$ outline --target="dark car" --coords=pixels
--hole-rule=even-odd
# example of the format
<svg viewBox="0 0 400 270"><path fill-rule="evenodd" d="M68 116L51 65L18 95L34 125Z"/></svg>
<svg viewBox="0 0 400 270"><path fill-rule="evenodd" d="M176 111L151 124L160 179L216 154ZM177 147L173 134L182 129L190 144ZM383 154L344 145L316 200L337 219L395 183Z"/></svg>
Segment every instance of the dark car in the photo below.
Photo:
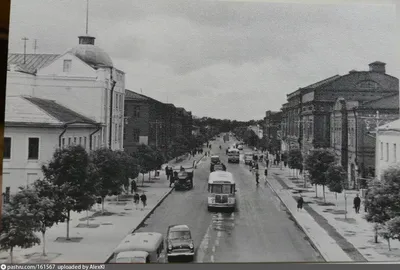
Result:
<svg viewBox="0 0 400 270"><path fill-rule="evenodd" d="M226 166L222 163L219 163L215 164L211 164L210 167L210 172L219 171L226 171Z"/></svg>
<svg viewBox="0 0 400 270"><path fill-rule="evenodd" d="M212 155L214 156L211 156L211 164L216 164L220 162L220 157L216 155Z"/></svg>
<svg viewBox="0 0 400 270"><path fill-rule="evenodd" d="M186 169L183 171L179 171L175 180L174 183L175 190L188 190L193 188L193 179L194 171L192 170Z"/></svg>
<svg viewBox="0 0 400 270"><path fill-rule="evenodd" d="M168 227L166 240L167 252L167 258L169 262L171 259L186 258L192 261L194 258L194 244L189 227L186 225L172 225Z"/></svg>

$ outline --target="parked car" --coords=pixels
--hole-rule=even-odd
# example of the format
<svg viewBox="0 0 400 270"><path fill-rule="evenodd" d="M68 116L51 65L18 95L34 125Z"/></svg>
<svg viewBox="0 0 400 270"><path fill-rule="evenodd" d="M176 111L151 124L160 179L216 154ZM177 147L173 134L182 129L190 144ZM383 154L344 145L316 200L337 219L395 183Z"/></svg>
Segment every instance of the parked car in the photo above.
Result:
<svg viewBox="0 0 400 270"><path fill-rule="evenodd" d="M166 240L167 242L167 258L169 262L171 259L186 258L192 261L194 258L194 244L189 227L186 225L172 225L168 227Z"/></svg>

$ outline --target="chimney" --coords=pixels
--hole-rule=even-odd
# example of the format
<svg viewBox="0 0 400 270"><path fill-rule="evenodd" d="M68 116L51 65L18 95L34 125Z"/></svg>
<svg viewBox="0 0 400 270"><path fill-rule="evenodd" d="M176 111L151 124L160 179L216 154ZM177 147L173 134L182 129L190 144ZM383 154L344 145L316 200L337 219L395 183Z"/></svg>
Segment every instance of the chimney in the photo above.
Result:
<svg viewBox="0 0 400 270"><path fill-rule="evenodd" d="M369 64L369 71L371 72L375 72L385 74L385 66L386 64L382 62L376 61L374 62Z"/></svg>
<svg viewBox="0 0 400 270"><path fill-rule="evenodd" d="M95 41L95 37L87 36L81 36L77 37L79 38L79 44L85 44L94 45Z"/></svg>

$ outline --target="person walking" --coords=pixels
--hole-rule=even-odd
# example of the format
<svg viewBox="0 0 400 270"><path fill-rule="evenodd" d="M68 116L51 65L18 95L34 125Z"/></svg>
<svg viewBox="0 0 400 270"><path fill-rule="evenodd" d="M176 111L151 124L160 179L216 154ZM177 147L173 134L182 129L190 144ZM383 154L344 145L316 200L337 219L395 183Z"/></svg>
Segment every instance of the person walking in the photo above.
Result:
<svg viewBox="0 0 400 270"><path fill-rule="evenodd" d="M142 212L144 209L147 205L147 197L144 192L143 190L143 193L140 197L140 199L142 203Z"/></svg>
<svg viewBox="0 0 400 270"><path fill-rule="evenodd" d="M167 182L170 178L170 173L168 165L165 167L165 173L167 178Z"/></svg>
<svg viewBox="0 0 400 270"><path fill-rule="evenodd" d="M257 169L255 173L256 181L257 186L259 183L259 173Z"/></svg>
<svg viewBox="0 0 400 270"><path fill-rule="evenodd" d="M360 199L358 194L357 193L356 197L355 197L353 202L355 211L358 215L359 212L361 203L361 199Z"/></svg>
<svg viewBox="0 0 400 270"><path fill-rule="evenodd" d="M136 206L136 211L138 209L138 205L140 200L140 197L138 193L136 191L133 197L135 206Z"/></svg>
<svg viewBox="0 0 400 270"><path fill-rule="evenodd" d="M297 202L297 211L301 210L303 207L303 205L304 201L302 196L300 194L300 197Z"/></svg>
<svg viewBox="0 0 400 270"><path fill-rule="evenodd" d="M266 166L264 170L265 182L267 182L268 170L268 169Z"/></svg>
<svg viewBox="0 0 400 270"><path fill-rule="evenodd" d="M136 193L137 187L137 185L134 179L131 181L131 193L132 195L135 191Z"/></svg>

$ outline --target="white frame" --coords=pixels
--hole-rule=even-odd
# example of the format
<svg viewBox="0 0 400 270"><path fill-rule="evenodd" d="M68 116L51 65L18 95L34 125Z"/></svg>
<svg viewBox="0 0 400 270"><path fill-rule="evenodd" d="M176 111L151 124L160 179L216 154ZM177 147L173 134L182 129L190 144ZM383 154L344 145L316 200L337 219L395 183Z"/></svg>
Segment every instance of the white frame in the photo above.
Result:
<svg viewBox="0 0 400 270"><path fill-rule="evenodd" d="M13 136L4 135L3 138L6 139L4 138L9 138L11 139L10 148L10 157L9 159L5 159L4 156L4 152L3 155L3 163L4 161L8 162L12 161L13 155Z"/></svg>
<svg viewBox="0 0 400 270"><path fill-rule="evenodd" d="M41 136L26 136L26 158L28 162L39 162L41 157L40 148L41 150ZM37 138L39 139L38 148L38 159L29 159L29 139L32 138Z"/></svg>
<svg viewBox="0 0 400 270"><path fill-rule="evenodd" d="M71 71L72 67L72 59L64 59L63 62L63 73L69 73ZM68 66L67 71L65 67ZM69 63L69 66L65 64L68 63Z"/></svg>

